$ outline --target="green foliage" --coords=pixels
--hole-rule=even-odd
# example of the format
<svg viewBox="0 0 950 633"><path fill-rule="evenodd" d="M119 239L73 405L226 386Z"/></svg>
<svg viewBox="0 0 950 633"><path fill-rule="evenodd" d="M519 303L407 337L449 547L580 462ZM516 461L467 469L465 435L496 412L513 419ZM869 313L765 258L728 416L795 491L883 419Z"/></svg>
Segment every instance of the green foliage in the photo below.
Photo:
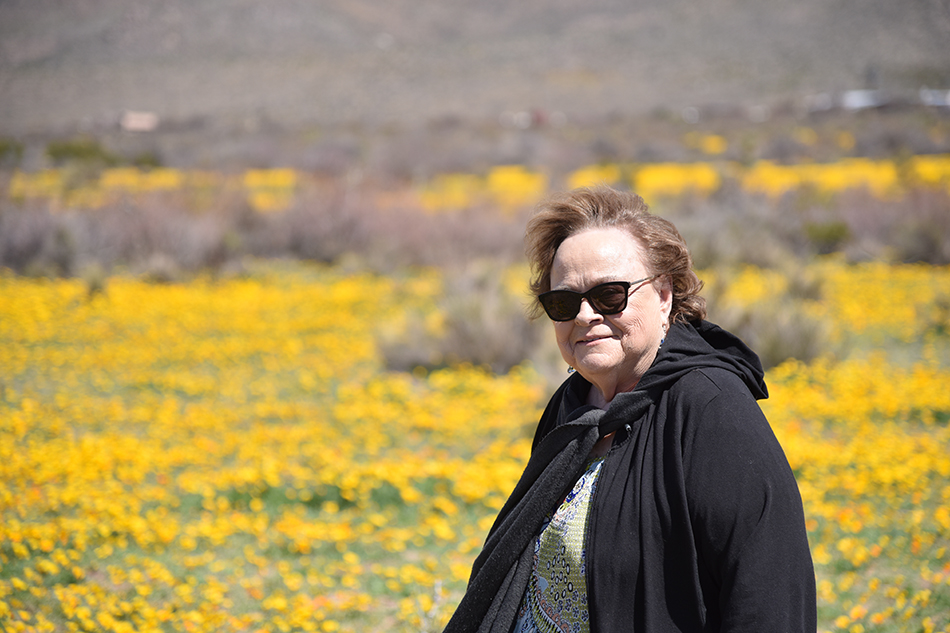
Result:
<svg viewBox="0 0 950 633"><path fill-rule="evenodd" d="M0 167L17 167L22 160L24 149L23 144L16 140L11 138L0 138Z"/></svg>
<svg viewBox="0 0 950 633"><path fill-rule="evenodd" d="M46 146L46 156L56 165L75 164L88 167L108 167L117 165L121 162L120 158L105 148L95 139L87 137L81 137L68 140L52 141Z"/></svg>
<svg viewBox="0 0 950 633"><path fill-rule="evenodd" d="M846 240L850 237L850 231L849 227L845 222L838 220L836 221L807 223L804 228L808 240L812 243L819 254L828 254L838 251Z"/></svg>
<svg viewBox="0 0 950 633"><path fill-rule="evenodd" d="M132 165L139 168L148 169L162 167L163 163L161 157L158 153L151 151L136 154L130 161Z"/></svg>

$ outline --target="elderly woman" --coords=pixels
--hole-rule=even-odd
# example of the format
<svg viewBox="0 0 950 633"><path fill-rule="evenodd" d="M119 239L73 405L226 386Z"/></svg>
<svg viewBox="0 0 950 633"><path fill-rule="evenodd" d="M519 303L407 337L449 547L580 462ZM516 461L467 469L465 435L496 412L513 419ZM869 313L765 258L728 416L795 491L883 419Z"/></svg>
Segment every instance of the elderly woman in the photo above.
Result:
<svg viewBox="0 0 950 633"><path fill-rule="evenodd" d="M816 631L815 580L799 492L788 462L756 400L768 396L758 357L735 336L705 320L705 305L686 245L673 224L649 213L641 197L604 188L577 190L546 202L528 224L525 244L535 275L532 285L539 306L553 322L554 335L571 374L553 396L539 422L530 459L518 484L499 514L474 565L468 589L445 631L535 632L630 631L648 633L700 631L791 632Z"/></svg>

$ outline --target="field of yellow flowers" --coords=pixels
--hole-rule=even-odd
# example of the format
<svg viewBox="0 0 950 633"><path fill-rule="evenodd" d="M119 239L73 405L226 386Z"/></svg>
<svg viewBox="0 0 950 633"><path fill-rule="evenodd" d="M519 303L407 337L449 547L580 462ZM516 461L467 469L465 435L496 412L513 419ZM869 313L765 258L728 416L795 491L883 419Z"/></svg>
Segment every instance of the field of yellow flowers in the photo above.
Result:
<svg viewBox="0 0 950 633"><path fill-rule="evenodd" d="M298 264L258 264L240 278L153 284L120 275L93 293L82 281L31 279L0 273L0 629L6 631L437 631L462 593L469 568L493 517L527 460L533 425L547 396L537 373L526 364L502 376L470 365L406 373L385 371L377 341L441 328L437 304L443 280L433 271L387 277ZM830 259L808 265L822 288L807 308L854 344L850 357L785 363L768 372L772 395L763 405L799 479L818 576L821 631L950 632L950 314L950 268L872 264L850 266ZM737 272L720 295L723 304L773 300L788 283L776 273L750 268ZM421 328L408 320L429 314Z"/></svg>
<svg viewBox="0 0 950 633"><path fill-rule="evenodd" d="M834 162L785 165L763 160L747 165L712 158L703 162L635 164L611 163L583 166L564 175L562 184L568 188L606 184L634 190L648 200L685 195L706 195L719 189L727 179L735 181L744 192L774 197L804 188L830 194L864 188L881 197L896 196L911 188L925 186L950 191L950 155L922 155L896 159L845 158ZM14 171L6 188L6 197L15 201L46 200L54 210L77 208L96 209L137 194L184 192L198 211L223 194L236 193L244 197L251 208L263 213L280 212L290 207L308 176L292 169L255 169L231 176L205 171L184 171L172 168L140 169L129 166L104 169L96 178L78 178L67 169L53 169L32 173ZM552 177L543 170L532 170L520 165L496 165L483 174L453 173L435 175L414 190L415 202L430 212L451 211L485 203L510 212L534 204L550 190Z"/></svg>

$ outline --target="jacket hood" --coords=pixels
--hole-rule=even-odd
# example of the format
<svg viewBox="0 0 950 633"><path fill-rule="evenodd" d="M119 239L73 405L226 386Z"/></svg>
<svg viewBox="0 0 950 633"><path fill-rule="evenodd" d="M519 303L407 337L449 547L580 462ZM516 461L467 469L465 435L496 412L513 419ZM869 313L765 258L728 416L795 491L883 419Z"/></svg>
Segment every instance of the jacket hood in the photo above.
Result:
<svg viewBox="0 0 950 633"><path fill-rule="evenodd" d="M738 337L715 324L707 321L699 321L691 323L677 323L672 326L649 373L654 372L664 375L670 373L671 368L685 362L693 367L700 366L716 366L733 372L743 380L756 400L768 398L768 393L764 378L764 371L759 357Z"/></svg>

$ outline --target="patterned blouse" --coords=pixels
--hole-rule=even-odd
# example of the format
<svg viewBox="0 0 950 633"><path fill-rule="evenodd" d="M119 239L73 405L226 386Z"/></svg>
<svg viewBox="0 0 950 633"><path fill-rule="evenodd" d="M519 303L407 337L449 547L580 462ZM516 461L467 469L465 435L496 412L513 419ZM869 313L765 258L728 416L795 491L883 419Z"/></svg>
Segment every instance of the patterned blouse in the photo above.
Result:
<svg viewBox="0 0 950 633"><path fill-rule="evenodd" d="M545 522L536 541L532 576L522 601L512 633L589 633L589 623L585 564L586 552L585 540L591 499L604 458L600 457L590 462L586 470L563 502Z"/></svg>

